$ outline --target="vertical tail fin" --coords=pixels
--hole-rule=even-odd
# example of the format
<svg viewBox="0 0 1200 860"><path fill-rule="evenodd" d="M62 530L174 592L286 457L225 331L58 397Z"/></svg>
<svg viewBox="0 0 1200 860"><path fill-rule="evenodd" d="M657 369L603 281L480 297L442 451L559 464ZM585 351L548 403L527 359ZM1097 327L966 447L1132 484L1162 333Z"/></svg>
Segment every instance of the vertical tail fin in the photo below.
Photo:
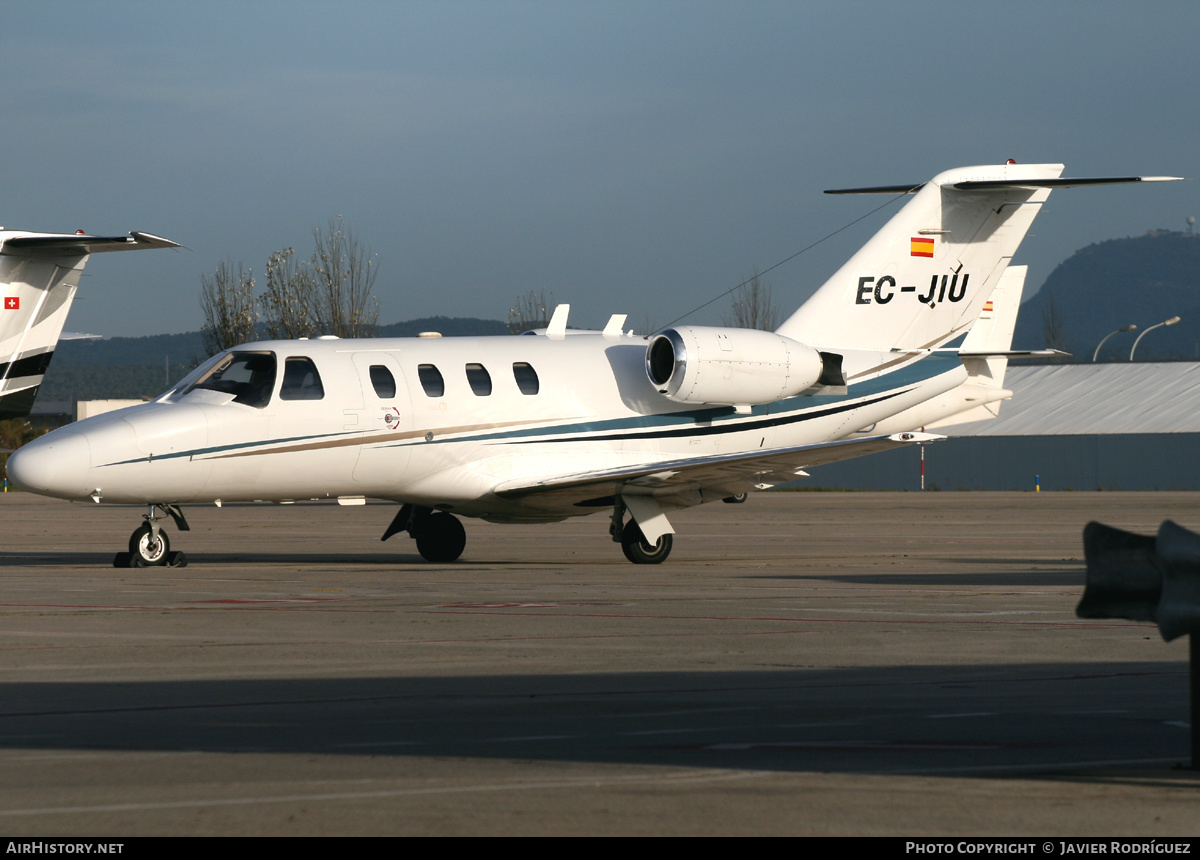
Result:
<svg viewBox="0 0 1200 860"><path fill-rule="evenodd" d="M915 191L915 196L777 331L812 346L837 350L927 349L941 346L974 324L1052 187L1056 187L1063 166L1058 164L958 168L941 174ZM865 192L897 192L899 188L859 189Z"/></svg>
<svg viewBox="0 0 1200 860"><path fill-rule="evenodd" d="M0 230L0 420L28 416L59 339L89 255L94 252L178 246L173 242L141 232L122 237L98 237L81 234L38 234Z"/></svg>
<svg viewBox="0 0 1200 860"><path fill-rule="evenodd" d="M921 187L894 186L826 192L916 194L882 229L778 329L779 333L815 347L832 351L922 350L941 346L973 325L1051 190L1057 188L1176 180L1180 177L1110 177L1060 178L1063 164L1007 165L970 167L943 172Z"/></svg>

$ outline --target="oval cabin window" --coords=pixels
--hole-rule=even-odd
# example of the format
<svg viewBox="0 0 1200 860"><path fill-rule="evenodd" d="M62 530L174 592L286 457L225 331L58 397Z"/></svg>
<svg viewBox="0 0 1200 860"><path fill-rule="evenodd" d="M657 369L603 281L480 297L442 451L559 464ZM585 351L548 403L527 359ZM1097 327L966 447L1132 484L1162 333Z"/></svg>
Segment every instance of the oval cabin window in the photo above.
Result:
<svg viewBox="0 0 1200 860"><path fill-rule="evenodd" d="M489 373L483 365L476 363L468 363L466 366L466 374L472 391L478 396L487 396L491 394L492 388L492 382Z"/></svg>
<svg viewBox="0 0 1200 860"><path fill-rule="evenodd" d="M418 378L426 395L432 398L443 397L445 391L444 380L439 370L433 364L420 364L418 368Z"/></svg>
<svg viewBox="0 0 1200 860"><path fill-rule="evenodd" d="M396 385L394 377L387 367L380 365L371 365L369 369L370 380L377 396L381 399L393 399L396 394Z"/></svg>
<svg viewBox="0 0 1200 860"><path fill-rule="evenodd" d="M529 363L517 362L513 364L513 371L516 382L521 393L525 395L534 395L538 394L540 386L538 376L535 370Z"/></svg>

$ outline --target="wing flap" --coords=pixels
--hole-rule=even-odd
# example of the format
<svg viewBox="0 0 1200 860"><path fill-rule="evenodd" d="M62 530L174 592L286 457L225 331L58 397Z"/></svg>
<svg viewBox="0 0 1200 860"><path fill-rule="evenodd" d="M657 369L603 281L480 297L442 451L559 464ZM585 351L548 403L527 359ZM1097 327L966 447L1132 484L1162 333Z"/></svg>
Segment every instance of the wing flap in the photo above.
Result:
<svg viewBox="0 0 1200 860"><path fill-rule="evenodd" d="M534 496L576 497L582 501L607 493L654 495L670 495L706 487L717 488L746 487L761 484L773 484L794 479L802 469L887 450L903 445L940 440L945 437L936 434L909 432L742 453L683 459L558 476L537 481L509 481L497 486L493 492L504 498L518 498Z"/></svg>

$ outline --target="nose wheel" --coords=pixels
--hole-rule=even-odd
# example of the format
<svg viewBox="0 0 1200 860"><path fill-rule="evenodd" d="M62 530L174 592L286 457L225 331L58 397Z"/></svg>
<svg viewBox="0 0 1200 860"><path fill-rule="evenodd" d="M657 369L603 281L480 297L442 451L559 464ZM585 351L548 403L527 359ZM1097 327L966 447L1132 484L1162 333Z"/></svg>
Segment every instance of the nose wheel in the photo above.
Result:
<svg viewBox="0 0 1200 860"><path fill-rule="evenodd" d="M183 567L187 565L186 556L181 552L171 552L169 536L160 526L158 521L169 515L182 532L190 529L181 511L176 505L163 505L150 505L147 514L142 518L146 521L132 533L129 539L127 552L118 552L114 557L113 566L119 568L162 566ZM161 516L155 512L162 510Z"/></svg>
<svg viewBox="0 0 1200 860"><path fill-rule="evenodd" d="M132 533L129 540L129 554L137 563L129 566L155 566L165 564L170 552L170 543L167 533L161 529L154 529L148 524L143 524Z"/></svg>

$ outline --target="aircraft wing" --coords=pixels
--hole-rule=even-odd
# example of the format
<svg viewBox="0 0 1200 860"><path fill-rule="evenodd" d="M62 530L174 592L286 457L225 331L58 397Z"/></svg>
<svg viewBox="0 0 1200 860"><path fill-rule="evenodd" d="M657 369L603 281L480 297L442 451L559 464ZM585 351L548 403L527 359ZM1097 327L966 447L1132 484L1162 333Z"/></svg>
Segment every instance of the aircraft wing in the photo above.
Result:
<svg viewBox="0 0 1200 860"><path fill-rule="evenodd" d="M134 231L125 236L94 236L86 234L44 234L12 237L4 241L2 253L35 254L39 253L86 254L114 251L172 247L180 247L179 243L147 233Z"/></svg>
<svg viewBox="0 0 1200 860"><path fill-rule="evenodd" d="M505 498L538 497L538 501L580 502L617 493L664 496L704 489L734 494L756 486L769 486L795 479L805 467L817 466L915 443L935 441L946 437L931 433L906 432L759 451L681 459L631 467L624 467L558 476L537 481L509 481L498 486L494 493Z"/></svg>

